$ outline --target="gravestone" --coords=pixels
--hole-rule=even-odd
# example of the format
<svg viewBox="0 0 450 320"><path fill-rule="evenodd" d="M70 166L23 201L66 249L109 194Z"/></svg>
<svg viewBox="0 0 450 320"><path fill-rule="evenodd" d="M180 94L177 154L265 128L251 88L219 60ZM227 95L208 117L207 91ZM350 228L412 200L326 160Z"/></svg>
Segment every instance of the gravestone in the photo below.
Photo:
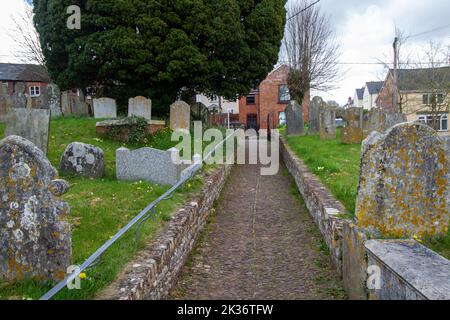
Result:
<svg viewBox="0 0 450 320"><path fill-rule="evenodd" d="M0 95L0 122L4 122L6 119L7 112L10 107L11 103L11 99L9 95Z"/></svg>
<svg viewBox="0 0 450 320"><path fill-rule="evenodd" d="M62 116L61 103L61 93L59 87L55 84L49 84L47 87L46 92L47 90L48 103L51 114L51 118L56 118Z"/></svg>
<svg viewBox="0 0 450 320"><path fill-rule="evenodd" d="M9 87L8 83L0 82L0 95L9 95Z"/></svg>
<svg viewBox="0 0 450 320"><path fill-rule="evenodd" d="M105 97L97 99L93 99L93 101L94 117L98 119L110 119L117 118L117 108L116 101L113 99Z"/></svg>
<svg viewBox="0 0 450 320"><path fill-rule="evenodd" d="M329 107L326 103L322 103L322 104L319 110L319 129L320 139L324 140L329 139L336 139L336 121L335 110L331 107Z"/></svg>
<svg viewBox="0 0 450 320"><path fill-rule="evenodd" d="M62 112L64 116L68 116L72 115L77 116L89 116L89 108L85 100L84 95L80 90L76 93L69 91L64 91L61 95L61 104Z"/></svg>
<svg viewBox="0 0 450 320"><path fill-rule="evenodd" d="M60 167L61 172L68 174L78 175L91 178L99 178L103 177L105 170L104 151L96 146L86 144L79 142L73 142L67 146L61 158Z"/></svg>
<svg viewBox="0 0 450 320"><path fill-rule="evenodd" d="M363 114L363 108L352 107L342 111L342 116L346 123L346 126L342 130L341 141L345 144L350 144L361 143L363 136L362 126Z"/></svg>
<svg viewBox="0 0 450 320"><path fill-rule="evenodd" d="M182 172L187 166L183 164L180 160L179 150L174 148L164 151L147 147L135 150L130 150L123 147L116 150L116 172L118 180L133 181L138 181L143 180L153 183L157 183L165 185L174 185L180 179Z"/></svg>
<svg viewBox="0 0 450 320"><path fill-rule="evenodd" d="M13 108L26 108L28 103L27 98L24 94L15 93L11 96L10 105Z"/></svg>
<svg viewBox="0 0 450 320"><path fill-rule="evenodd" d="M145 118L147 120L151 120L152 110L152 103L151 99L150 99L140 96L134 98L130 98L128 104L128 117L136 116Z"/></svg>
<svg viewBox="0 0 450 320"><path fill-rule="evenodd" d="M384 116L383 128L384 130L385 131L394 126L395 125L402 123L407 122L407 118L405 114L401 113L395 113L393 114L389 113L385 113Z"/></svg>
<svg viewBox="0 0 450 320"><path fill-rule="evenodd" d="M446 156L444 142L433 129L423 124L414 122L398 124L383 134L373 131L363 143L361 168L355 215L359 225L375 236L389 236L397 238L432 236L446 233L449 225L450 205L450 174L449 161Z"/></svg>
<svg viewBox="0 0 450 320"><path fill-rule="evenodd" d="M301 106L295 101L290 101L290 102L285 111L286 117L286 134L289 135L303 135L304 133L303 110Z"/></svg>
<svg viewBox="0 0 450 320"><path fill-rule="evenodd" d="M319 133L319 114L320 106L322 105L323 101L320 97L314 97L312 101L309 105L309 127L308 134L314 135L315 134Z"/></svg>
<svg viewBox="0 0 450 320"><path fill-rule="evenodd" d="M182 101L177 101L170 106L170 127L173 131L180 130L186 131L190 131L190 106L186 102Z"/></svg>
<svg viewBox="0 0 450 320"><path fill-rule="evenodd" d="M50 110L36 109L9 108L6 118L6 126L5 135L9 136L13 135L22 137L32 142L47 155L50 117Z"/></svg>
<svg viewBox="0 0 450 320"><path fill-rule="evenodd" d="M375 131L382 133L384 132L393 126L397 124L402 123L407 121L406 115L400 113L392 114L388 113L383 110L376 108L374 108L369 111L368 119L368 123L364 127L366 134L372 133L370 132Z"/></svg>
<svg viewBox="0 0 450 320"><path fill-rule="evenodd" d="M22 280L28 278L62 280L66 275L67 267L71 265L71 238L70 225L67 219L70 209L67 203L58 198L68 190L68 184L63 180L59 180L57 173L40 149L27 140L17 136L10 136L0 142L0 196L2 200L0 208L0 279L7 281Z"/></svg>

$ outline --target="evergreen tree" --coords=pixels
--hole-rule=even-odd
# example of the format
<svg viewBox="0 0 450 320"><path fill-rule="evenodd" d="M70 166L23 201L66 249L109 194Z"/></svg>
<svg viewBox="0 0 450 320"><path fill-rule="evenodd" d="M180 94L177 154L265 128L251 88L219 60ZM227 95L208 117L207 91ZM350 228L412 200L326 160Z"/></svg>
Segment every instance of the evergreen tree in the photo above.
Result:
<svg viewBox="0 0 450 320"><path fill-rule="evenodd" d="M62 89L94 87L101 90L100 94L118 98L127 98L137 94L149 96L158 104L167 106L182 89L230 98L247 93L264 79L277 61L285 24L285 0L34 0L35 24L39 34L47 66L51 76ZM67 28L67 8L71 5L78 5L81 9L81 30L71 30Z"/></svg>

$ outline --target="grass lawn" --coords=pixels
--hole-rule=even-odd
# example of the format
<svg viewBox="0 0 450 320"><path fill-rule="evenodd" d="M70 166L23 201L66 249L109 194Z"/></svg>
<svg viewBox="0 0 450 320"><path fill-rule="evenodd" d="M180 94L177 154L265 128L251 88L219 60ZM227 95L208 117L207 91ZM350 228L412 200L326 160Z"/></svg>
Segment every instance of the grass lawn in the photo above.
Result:
<svg viewBox="0 0 450 320"><path fill-rule="evenodd" d="M317 175L322 182L347 209L348 218L353 218L355 211L355 205L360 171L360 158L361 148L360 144L348 145L341 143L340 138L341 131L338 129L337 138L332 140L320 140L319 135L309 136L286 137L287 142L293 150L305 163L312 172ZM450 259L450 229L446 236L423 239L423 244Z"/></svg>
<svg viewBox="0 0 450 320"><path fill-rule="evenodd" d="M53 165L58 169L60 158L66 146L71 142L77 141L92 144L100 147L105 151L106 173L105 178L97 180L67 176L63 176L71 185L69 192L62 197L70 204L71 210L69 217L72 227L73 264L80 264L151 202L166 191L168 187L142 182L118 182L115 177L115 150L124 144L97 137L95 130L96 119L78 118L52 120L51 125L48 157ZM149 220L141 227L139 241L135 242L134 229L130 230L127 234L107 251L96 266L86 271L86 279L82 280L82 290L63 290L54 298L59 299L89 299L114 280L117 274L126 263L131 260L136 252L143 247L170 218L171 213L194 193L201 189L202 182L199 176L182 188L170 199L162 202L157 208L155 216ZM0 284L0 299L37 299L55 284L31 281L12 285ZM159 133L155 136L149 137L146 145L165 150L177 144L170 141L170 131ZM0 138L4 137L4 125L0 124ZM134 149L141 146L126 146Z"/></svg>

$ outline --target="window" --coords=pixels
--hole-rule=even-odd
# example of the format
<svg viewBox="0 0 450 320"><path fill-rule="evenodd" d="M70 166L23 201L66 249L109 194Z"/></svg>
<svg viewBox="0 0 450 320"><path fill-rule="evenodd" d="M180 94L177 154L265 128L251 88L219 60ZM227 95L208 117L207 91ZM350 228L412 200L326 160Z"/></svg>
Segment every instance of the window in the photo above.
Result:
<svg viewBox="0 0 450 320"><path fill-rule="evenodd" d="M444 94L440 93L441 94L435 94L435 101L433 98L433 94L424 94L422 100L423 98L423 104L426 105L432 104L436 101L438 105L439 104L443 104L444 102Z"/></svg>
<svg viewBox="0 0 450 320"><path fill-rule="evenodd" d="M289 90L287 85L280 85L279 88L279 102L282 103L286 103L290 102L291 97L290 96Z"/></svg>
<svg viewBox="0 0 450 320"><path fill-rule="evenodd" d="M286 116L285 112L279 112L279 125L286 125Z"/></svg>
<svg viewBox="0 0 450 320"><path fill-rule="evenodd" d="M256 104L256 100L255 95L248 95L246 98L246 104L248 105L252 105Z"/></svg>
<svg viewBox="0 0 450 320"><path fill-rule="evenodd" d="M29 88L30 96L32 97L36 97L40 96L40 87L38 86L32 86Z"/></svg>
<svg viewBox="0 0 450 320"><path fill-rule="evenodd" d="M439 118L438 122L439 126L438 131L448 131L448 115L441 115ZM431 127L433 127L433 116L431 115L420 115L418 118L419 121L428 125Z"/></svg>

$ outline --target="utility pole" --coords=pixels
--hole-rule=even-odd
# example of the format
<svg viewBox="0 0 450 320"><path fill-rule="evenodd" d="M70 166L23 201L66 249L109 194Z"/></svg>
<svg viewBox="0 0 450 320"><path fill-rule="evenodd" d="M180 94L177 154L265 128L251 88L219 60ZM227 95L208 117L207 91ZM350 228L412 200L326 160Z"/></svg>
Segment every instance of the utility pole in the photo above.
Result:
<svg viewBox="0 0 450 320"><path fill-rule="evenodd" d="M394 62L393 79L394 83L393 90L393 110L394 114L399 112L398 107L398 37L395 37L394 44L393 42L394 54Z"/></svg>

